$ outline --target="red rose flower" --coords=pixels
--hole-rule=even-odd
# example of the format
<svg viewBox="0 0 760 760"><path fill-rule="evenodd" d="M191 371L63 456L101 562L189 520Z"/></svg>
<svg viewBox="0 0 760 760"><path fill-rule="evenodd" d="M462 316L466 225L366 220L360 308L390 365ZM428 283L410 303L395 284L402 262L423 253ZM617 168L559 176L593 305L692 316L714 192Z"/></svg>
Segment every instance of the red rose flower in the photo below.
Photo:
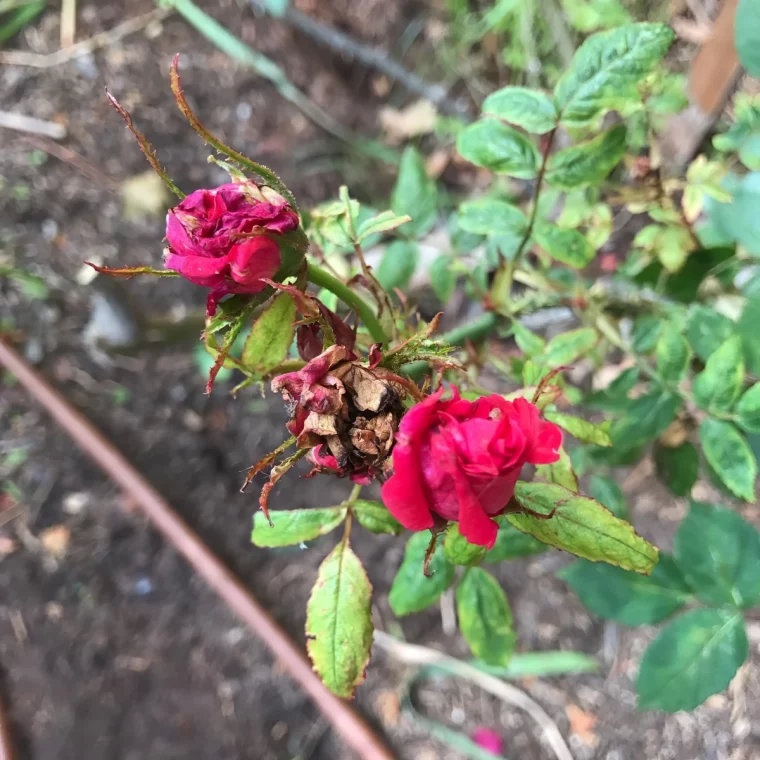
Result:
<svg viewBox="0 0 760 760"><path fill-rule="evenodd" d="M392 455L394 473L382 487L382 497L390 512L409 530L422 530L434 527L434 514L447 520L458 521L460 532L469 542L491 548L496 540L498 525L491 517L502 512L510 500L524 464L545 464L557 461L562 438L559 428L541 419L537 407L521 397L511 402L496 394L471 401L463 400L454 387L451 399L443 400L441 389L410 409L402 418Z"/></svg>
<svg viewBox="0 0 760 760"><path fill-rule="evenodd" d="M169 245L165 255L165 266L194 283L211 289L207 303L207 314L213 315L220 298L232 293L245 294L259 292L267 286L262 280L272 278L281 266L280 246L272 238L296 229L299 222L297 215L279 194L266 187L259 187L253 182L248 181L238 184L230 183L211 190L201 189L190 194L168 213L166 236Z"/></svg>

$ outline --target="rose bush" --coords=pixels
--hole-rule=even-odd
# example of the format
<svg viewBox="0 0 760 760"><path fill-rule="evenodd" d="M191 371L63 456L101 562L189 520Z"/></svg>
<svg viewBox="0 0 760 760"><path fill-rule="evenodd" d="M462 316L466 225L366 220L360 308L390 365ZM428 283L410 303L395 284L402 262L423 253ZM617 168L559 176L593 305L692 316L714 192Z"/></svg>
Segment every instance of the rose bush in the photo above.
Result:
<svg viewBox="0 0 760 760"><path fill-rule="evenodd" d="M451 399L443 399L442 388L408 411L401 421L392 457L394 473L382 487L383 501L396 519L410 531L434 528L436 517L459 522L460 533L472 543L491 548L496 540L498 526L492 517L502 512L510 500L524 464L548 464L558 461L562 435L557 426L542 419L536 406L522 398L509 401L495 394L472 401L461 398L457 388L453 386Z"/></svg>
<svg viewBox="0 0 760 760"><path fill-rule="evenodd" d="M219 300L229 294L251 294L259 292L267 286L263 280L273 278L282 263L280 245L273 238L295 230L299 222L297 215L280 195L267 187L260 187L250 181L239 183L228 183L211 190L201 188L186 197L167 214L165 266L192 282L211 289L207 301L207 314L213 315Z"/></svg>

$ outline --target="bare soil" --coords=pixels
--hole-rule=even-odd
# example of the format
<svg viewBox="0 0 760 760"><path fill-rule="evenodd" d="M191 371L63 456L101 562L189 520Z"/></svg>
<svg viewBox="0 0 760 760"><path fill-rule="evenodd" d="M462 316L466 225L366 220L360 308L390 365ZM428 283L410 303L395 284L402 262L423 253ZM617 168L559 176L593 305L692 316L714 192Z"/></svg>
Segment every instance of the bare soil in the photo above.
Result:
<svg viewBox="0 0 760 760"><path fill-rule="evenodd" d="M192 189L224 180L171 102L166 75L172 54L181 51L185 90L204 120L228 142L274 166L306 205L330 197L342 181L358 178L365 194L378 193L388 170L378 166L368 174L268 84L222 55L175 16L160 25L70 64L46 70L6 66L0 70L0 101L7 110L64 122L70 133L64 144L103 171L99 182L53 157L44 160L22 136L3 131L0 146L0 229L4 256L45 280L50 292L44 300L29 300L12 282L0 281L0 318L17 330L27 356L116 443L246 583L294 637L303 643L304 609L316 568L335 540L328 536L305 549L259 550L248 541L257 494L239 494L243 470L283 440L285 415L276 398L245 395L233 401L221 386L207 398L190 341L107 358L84 339L94 306L106 300L113 325L129 324L128 312L142 325L160 318L201 314L203 296L186 282L79 284L82 261L97 258L107 265L160 262L161 216L126 220L114 185L147 169L143 158L102 94L106 84L134 114L180 186ZM264 650L116 490L7 376L0 387L0 478L21 496L22 515L0 527L0 563L0 690L9 708L21 760L258 759L351 757L315 709ZM495 569L512 603L522 650L577 649L600 657L600 674L521 682L555 720L578 760L750 760L760 757L760 626L750 622L751 658L730 689L691 714L638 713L633 688L636 664L655 629L629 630L592 619L554 573L570 559L554 550L533 560L509 562ZM372 133L378 105L366 71L357 71L274 20L253 17L245 5L223 0L200 4L283 67L294 82L351 129ZM548 760L551 756L531 720L467 685L446 681L422 687L418 699L429 715L467 732L482 724L501 731L509 758ZM377 652L355 703L383 733L402 759L460 758L398 710L406 670ZM420 7L402 0L363 0L358 3L299 1L300 8L377 45L396 39ZM638 529L666 548L685 509L639 468L625 482ZM397 632L386 594L404 549L402 540L357 532L354 543L374 583L376 625ZM274 509L334 504L346 497L348 484L325 477L304 481L292 477L283 481L271 499ZM153 8L147 0L117 4L80 3L79 39ZM408 640L466 656L461 639L444 635L436 608L399 622ZM14 46L49 53L57 48L57 14L52 10ZM27 460L11 467L6 457L22 448ZM577 707L587 715L586 730L579 723Z"/></svg>

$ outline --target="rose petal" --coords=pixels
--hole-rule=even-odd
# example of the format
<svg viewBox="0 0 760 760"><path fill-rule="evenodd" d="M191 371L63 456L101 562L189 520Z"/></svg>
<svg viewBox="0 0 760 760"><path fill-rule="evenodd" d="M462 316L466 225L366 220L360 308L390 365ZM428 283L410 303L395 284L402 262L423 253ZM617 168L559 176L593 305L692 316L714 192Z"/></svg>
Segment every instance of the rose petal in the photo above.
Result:
<svg viewBox="0 0 760 760"><path fill-rule="evenodd" d="M271 278L279 268L281 261L279 248L274 241L261 237L248 239L234 245L227 257L230 267L230 275L236 283L246 286L260 286L259 289L263 289L264 284L260 282L262 278Z"/></svg>
<svg viewBox="0 0 760 760"><path fill-rule="evenodd" d="M393 451L394 474L382 485L381 493L383 502L394 517L407 529L416 531L433 527L434 523L426 497L420 482L420 468L416 453L412 446L397 444Z"/></svg>
<svg viewBox="0 0 760 760"><path fill-rule="evenodd" d="M489 518L472 489L469 481L464 473L460 472L454 475L454 482L459 503L459 529L461 534L471 543L492 548L495 543L498 531L498 526L496 522Z"/></svg>
<svg viewBox="0 0 760 760"><path fill-rule="evenodd" d="M178 272L186 279L195 284L210 287L218 285L223 278L228 263L223 259L200 256L183 256L170 252L165 261L166 268Z"/></svg>

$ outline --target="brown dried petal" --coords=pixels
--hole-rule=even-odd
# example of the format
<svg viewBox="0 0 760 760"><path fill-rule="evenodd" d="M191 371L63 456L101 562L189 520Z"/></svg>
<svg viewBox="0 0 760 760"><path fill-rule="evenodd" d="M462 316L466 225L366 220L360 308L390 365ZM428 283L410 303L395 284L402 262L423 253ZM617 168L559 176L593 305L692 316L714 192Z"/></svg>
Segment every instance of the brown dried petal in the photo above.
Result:
<svg viewBox="0 0 760 760"><path fill-rule="evenodd" d="M390 402L392 392L389 383L380 379L369 369L353 364L343 379L357 409L361 411L367 411L378 412Z"/></svg>

